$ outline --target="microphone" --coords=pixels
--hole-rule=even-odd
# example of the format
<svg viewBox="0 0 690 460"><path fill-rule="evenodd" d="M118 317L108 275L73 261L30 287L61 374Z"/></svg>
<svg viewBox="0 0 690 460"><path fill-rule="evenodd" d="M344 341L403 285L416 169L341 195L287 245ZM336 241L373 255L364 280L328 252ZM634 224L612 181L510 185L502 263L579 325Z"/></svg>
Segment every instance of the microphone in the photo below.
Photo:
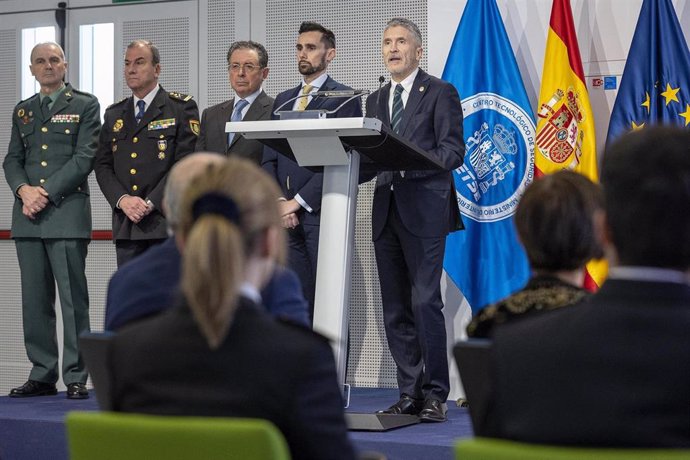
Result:
<svg viewBox="0 0 690 460"><path fill-rule="evenodd" d="M376 106L376 116L373 118L379 118L378 116L379 106L381 91L382 86L385 81L385 77L382 74L378 79L379 83L379 87L377 91Z"/></svg>
<svg viewBox="0 0 690 460"><path fill-rule="evenodd" d="M370 90L356 90L343 90L323 91L319 91L309 94L313 97L324 97L328 98L331 97L335 98L340 97L348 97L369 94Z"/></svg>

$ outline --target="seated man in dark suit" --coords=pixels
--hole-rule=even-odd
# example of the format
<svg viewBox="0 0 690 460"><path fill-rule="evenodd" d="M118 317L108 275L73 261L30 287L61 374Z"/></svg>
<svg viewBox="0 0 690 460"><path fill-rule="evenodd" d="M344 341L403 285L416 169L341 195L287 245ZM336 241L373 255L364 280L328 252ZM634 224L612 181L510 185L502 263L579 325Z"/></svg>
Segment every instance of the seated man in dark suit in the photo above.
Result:
<svg viewBox="0 0 690 460"><path fill-rule="evenodd" d="M181 303L159 315L118 330L111 346L113 410L151 414L259 418L273 422L284 435L294 460L350 460L354 458L354 450L348 438L333 354L327 339L307 328L275 320L261 306L260 288L267 282L276 263L285 258L285 237L275 197L279 192L273 180L248 160L232 158L220 167L216 165L192 182L184 194L176 229L176 240L182 254Z"/></svg>
<svg viewBox="0 0 690 460"><path fill-rule="evenodd" d="M180 277L180 254L176 246L174 237L170 237L162 244L151 248L119 269L110 280L106 302L105 330L113 331L132 321L156 314L174 305L177 296ZM278 267L268 283L261 292L263 303L271 314L289 319L300 324L308 325L307 304L303 296L300 283L295 273L286 268ZM220 155L211 153L196 153L185 158L173 167L167 181L163 203L170 228L174 232L178 223L180 199L190 181L212 164L223 164L227 159Z"/></svg>
<svg viewBox="0 0 690 460"><path fill-rule="evenodd" d="M676 128L648 127L623 137L606 151L603 162L602 181L607 216L601 226L602 240L611 265L609 277L598 292L582 304L548 312L510 324L496 326L494 336L494 406L489 415L490 432L497 437L536 443L576 445L642 447L690 447L690 288L688 284L690 264L690 132Z"/></svg>

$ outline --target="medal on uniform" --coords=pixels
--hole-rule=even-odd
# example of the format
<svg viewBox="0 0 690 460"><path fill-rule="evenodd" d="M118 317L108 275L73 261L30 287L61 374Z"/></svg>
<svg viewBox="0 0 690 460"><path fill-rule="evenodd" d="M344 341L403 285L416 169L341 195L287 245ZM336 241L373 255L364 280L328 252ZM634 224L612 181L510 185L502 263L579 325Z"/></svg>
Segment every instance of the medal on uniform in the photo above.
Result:
<svg viewBox="0 0 690 460"><path fill-rule="evenodd" d="M161 161L165 159L165 151L167 148L167 140L163 139L159 139L157 142L158 147L159 151L158 157Z"/></svg>
<svg viewBox="0 0 690 460"><path fill-rule="evenodd" d="M25 112L23 108L22 108L18 110L17 115L19 118L23 118Z"/></svg>

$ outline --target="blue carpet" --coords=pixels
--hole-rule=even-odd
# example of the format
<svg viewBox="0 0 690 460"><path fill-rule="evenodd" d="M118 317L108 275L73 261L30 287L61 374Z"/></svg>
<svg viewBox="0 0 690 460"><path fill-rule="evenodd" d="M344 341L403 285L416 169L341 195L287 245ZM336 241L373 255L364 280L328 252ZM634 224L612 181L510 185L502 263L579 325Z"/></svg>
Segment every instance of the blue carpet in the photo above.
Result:
<svg viewBox="0 0 690 460"><path fill-rule="evenodd" d="M0 460L68 460L64 421L65 414L71 410L98 410L94 392L88 400L67 400L64 393L52 396L23 399L0 397ZM457 439L471 437L472 429L467 409L456 407L453 401L449 403L448 422L439 424L418 424L383 433L363 432L351 432L350 437L359 451L377 451L385 454L389 460L450 460L454 457L452 447ZM350 406L346 411L372 413L379 409L387 407L398 399L397 389L352 388Z"/></svg>

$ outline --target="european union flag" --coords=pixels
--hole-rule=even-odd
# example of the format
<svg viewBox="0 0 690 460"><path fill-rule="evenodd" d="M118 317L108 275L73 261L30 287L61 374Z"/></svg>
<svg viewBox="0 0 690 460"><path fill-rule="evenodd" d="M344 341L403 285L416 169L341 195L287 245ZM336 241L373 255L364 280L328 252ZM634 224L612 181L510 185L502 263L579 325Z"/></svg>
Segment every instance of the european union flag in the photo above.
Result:
<svg viewBox="0 0 690 460"><path fill-rule="evenodd" d="M464 165L454 172L458 201L467 229L449 235L447 239L444 268L463 293L474 311L503 298L522 287L528 279L529 269L524 251L518 242L512 218L524 189L533 179L535 128L533 116L518 67L495 0L468 0L451 48L443 74L443 79L455 85L462 99L466 153Z"/></svg>
<svg viewBox="0 0 690 460"><path fill-rule="evenodd" d="M607 144L627 131L638 129L650 124L678 124L686 127L690 122L690 54L673 5L671 0L644 0L611 116L607 139Z"/></svg>

